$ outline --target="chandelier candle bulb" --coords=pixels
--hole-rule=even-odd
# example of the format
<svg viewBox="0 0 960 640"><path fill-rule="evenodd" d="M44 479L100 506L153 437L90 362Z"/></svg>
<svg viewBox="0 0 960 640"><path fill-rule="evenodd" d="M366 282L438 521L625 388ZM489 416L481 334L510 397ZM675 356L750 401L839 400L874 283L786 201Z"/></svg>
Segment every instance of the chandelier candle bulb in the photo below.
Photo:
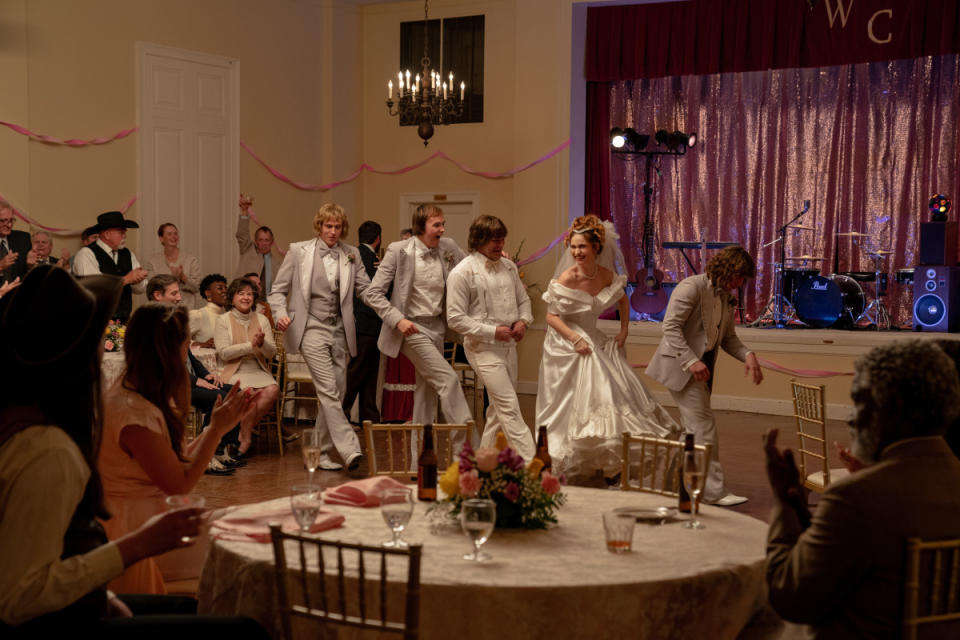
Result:
<svg viewBox="0 0 960 640"><path fill-rule="evenodd" d="M393 98L393 87L392 80L388 82L388 97L391 101Z"/></svg>
<svg viewBox="0 0 960 640"><path fill-rule="evenodd" d="M447 98L447 85L445 81L442 86L443 92L443 97L445 101Z"/></svg>
<svg viewBox="0 0 960 640"><path fill-rule="evenodd" d="M451 71L449 74L449 86L451 90L452 90L454 86L453 81L453 74Z"/></svg>
<svg viewBox="0 0 960 640"><path fill-rule="evenodd" d="M461 81L460 86L460 100L462 101L464 100L465 90L465 83Z"/></svg>

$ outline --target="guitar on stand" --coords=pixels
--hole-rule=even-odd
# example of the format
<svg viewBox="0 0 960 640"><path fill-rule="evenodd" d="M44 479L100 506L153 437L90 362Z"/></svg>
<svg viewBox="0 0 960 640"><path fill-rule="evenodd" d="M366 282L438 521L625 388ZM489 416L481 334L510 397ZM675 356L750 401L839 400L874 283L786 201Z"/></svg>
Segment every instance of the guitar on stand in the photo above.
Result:
<svg viewBox="0 0 960 640"><path fill-rule="evenodd" d="M663 281L663 272L655 267L653 258L654 254L654 231L650 215L650 202L652 195L652 189L649 185L650 175L650 164L648 161L647 182L644 186L645 214L644 229L644 267L635 274L636 286L630 298L631 307L638 312L643 320L652 320L652 316L663 311L667 305L667 295L662 285Z"/></svg>

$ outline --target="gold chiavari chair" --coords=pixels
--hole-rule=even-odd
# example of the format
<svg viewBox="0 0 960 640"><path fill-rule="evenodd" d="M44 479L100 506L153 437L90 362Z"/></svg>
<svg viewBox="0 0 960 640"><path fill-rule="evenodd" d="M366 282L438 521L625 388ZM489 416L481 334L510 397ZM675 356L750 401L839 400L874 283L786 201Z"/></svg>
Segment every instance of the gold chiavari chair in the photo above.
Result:
<svg viewBox="0 0 960 640"><path fill-rule="evenodd" d="M960 538L934 541L929 541L911 537L907 542L907 548L904 578L903 637L907 640L916 640L927 635L921 635L921 626L929 630L931 638L960 638Z"/></svg>
<svg viewBox="0 0 960 640"><path fill-rule="evenodd" d="M422 440L424 424L387 424L373 423L367 420L363 422L364 439L367 458L371 475L384 475L399 479L408 479L416 472L417 448ZM438 467L441 472L459 456L461 444L468 441L475 423L471 420L464 424L433 424L434 446L438 459Z"/></svg>
<svg viewBox="0 0 960 640"><path fill-rule="evenodd" d="M799 457L798 463L804 487L819 493L823 493L832 481L849 474L845 468L830 468L828 458L828 447L826 438L825 407L825 385L814 386L798 383L795 379L791 379L791 385L799 443L798 451Z"/></svg>
<svg viewBox="0 0 960 640"><path fill-rule="evenodd" d="M645 436L636 436L624 432L623 441L621 479L621 488L625 490L638 491L673 497L679 496L678 471L682 462L684 442ZM705 460L709 460L712 449L711 445L695 445L695 449L703 451Z"/></svg>

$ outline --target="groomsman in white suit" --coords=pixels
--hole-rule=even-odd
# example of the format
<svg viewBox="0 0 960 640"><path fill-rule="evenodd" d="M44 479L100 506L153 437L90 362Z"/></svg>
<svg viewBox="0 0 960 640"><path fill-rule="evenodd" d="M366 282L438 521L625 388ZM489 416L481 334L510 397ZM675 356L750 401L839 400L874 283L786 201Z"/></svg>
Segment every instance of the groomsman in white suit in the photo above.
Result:
<svg viewBox="0 0 960 640"><path fill-rule="evenodd" d="M481 446L494 446L497 431L502 430L512 448L528 461L534 457L535 448L530 429L523 419L516 392L518 371L516 343L523 339L527 328L532 321L531 304L515 264L502 256L507 229L499 218L482 214L470 226L468 242L471 253L451 271L447 283L447 318L449 326L463 336L465 353L471 366L482 381L490 399Z"/></svg>
<svg viewBox="0 0 960 640"><path fill-rule="evenodd" d="M353 308L354 293L362 294L370 284L357 248L342 242L339 238L347 233L349 226L343 208L335 204L324 204L314 217L313 226L318 238L292 244L276 276L268 299L278 329L285 332L284 341L287 353L302 353L313 378L320 406L315 426L321 433L323 455L318 468L337 471L343 467L329 457L330 451L335 447L349 471L356 471L363 459L359 441L342 408L349 357L356 355L356 338Z"/></svg>
<svg viewBox="0 0 960 640"><path fill-rule="evenodd" d="M683 426L687 433L694 433L696 444L712 444L712 450L703 495L704 502L721 506L734 506L746 502L748 498L732 494L725 486L723 471L719 461L718 428L711 407L711 392L716 359L720 348L745 364L745 373L757 385L763 380L763 374L755 355L737 338L733 316L736 300L731 293L755 275L754 259L741 246L730 246L717 253L708 263L704 273L688 277L678 285L671 296L662 325L662 339L646 370L646 374L669 389L679 409Z"/></svg>
<svg viewBox="0 0 960 640"><path fill-rule="evenodd" d="M466 256L453 240L442 237L445 229L444 214L438 206L428 204L419 206L411 219L414 237L393 243L388 247L372 283L361 297L384 321L377 345L384 355L395 358L400 351L413 363L416 370L413 416L413 423L433 423L436 419L438 397L444 418L450 423L463 423L472 418L457 375L443 356L443 344L447 329L444 312L447 278L450 270ZM386 296L392 284L393 288L389 301Z"/></svg>

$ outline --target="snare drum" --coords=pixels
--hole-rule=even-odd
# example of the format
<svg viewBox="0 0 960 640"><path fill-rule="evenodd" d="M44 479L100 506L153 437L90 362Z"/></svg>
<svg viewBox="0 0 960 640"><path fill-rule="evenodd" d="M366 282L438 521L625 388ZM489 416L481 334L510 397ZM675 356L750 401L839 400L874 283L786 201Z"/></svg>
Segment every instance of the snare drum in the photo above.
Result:
<svg viewBox="0 0 960 640"><path fill-rule="evenodd" d="M797 292L795 303L798 317L807 324L821 328L852 328L856 320L864 310L865 297L862 289L857 281L845 275L835 274L827 277L815 276L804 281Z"/></svg>
<svg viewBox="0 0 960 640"><path fill-rule="evenodd" d="M914 268L904 268L896 270L895 275L895 279L898 284L907 285L912 285L914 281Z"/></svg>

